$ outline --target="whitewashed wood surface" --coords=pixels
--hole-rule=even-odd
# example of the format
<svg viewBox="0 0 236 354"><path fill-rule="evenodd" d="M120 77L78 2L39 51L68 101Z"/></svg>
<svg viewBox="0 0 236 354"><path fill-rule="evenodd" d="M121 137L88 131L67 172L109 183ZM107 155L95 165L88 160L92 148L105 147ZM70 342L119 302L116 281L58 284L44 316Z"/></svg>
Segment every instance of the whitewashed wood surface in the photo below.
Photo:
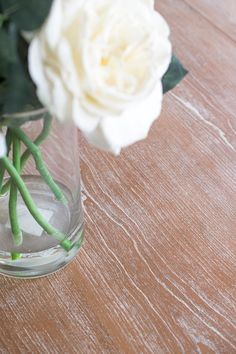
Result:
<svg viewBox="0 0 236 354"><path fill-rule="evenodd" d="M66 268L51 277L29 281L20 281L0 277L0 353L89 353L156 353L236 353L236 135L236 33L233 16L229 21L228 12L231 5L233 12L235 2L230 0L211 1L207 0L158 0L157 7L170 23L175 52L190 72L182 84L166 96L161 117L154 125L148 139L124 151L119 159L91 148L81 137L81 163L86 224L86 243L76 259Z"/></svg>

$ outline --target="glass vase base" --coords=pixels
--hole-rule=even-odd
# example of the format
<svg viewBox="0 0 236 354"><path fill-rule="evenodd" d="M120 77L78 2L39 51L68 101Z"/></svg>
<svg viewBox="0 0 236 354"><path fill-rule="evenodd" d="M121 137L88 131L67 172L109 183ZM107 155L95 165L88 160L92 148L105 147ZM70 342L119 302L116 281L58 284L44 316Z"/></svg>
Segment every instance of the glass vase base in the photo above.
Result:
<svg viewBox="0 0 236 354"><path fill-rule="evenodd" d="M82 233L80 237L80 242L76 245L69 251L65 251L60 247L43 252L35 254L23 254L19 260L0 260L0 275L4 275L9 277L18 278L28 279L33 278L37 278L47 276L56 272L70 263L77 254L83 243L84 238Z"/></svg>
<svg viewBox="0 0 236 354"><path fill-rule="evenodd" d="M68 202L64 203L57 201L52 193L41 179L40 177L34 176L24 176L24 181L41 215L54 227L66 236L66 239L71 242L71 246L70 250L63 249L60 245L60 241L49 235L40 227L31 215L26 207L24 202L20 196L18 198L17 208L20 228L21 228L23 241L20 246L16 246L13 240L10 226L8 205L9 197L8 193L0 198L0 274L20 278L31 278L43 276L53 273L70 262L75 256L82 245L84 236L83 231L82 216L77 204L73 205L73 198L64 185L60 184L61 189Z"/></svg>

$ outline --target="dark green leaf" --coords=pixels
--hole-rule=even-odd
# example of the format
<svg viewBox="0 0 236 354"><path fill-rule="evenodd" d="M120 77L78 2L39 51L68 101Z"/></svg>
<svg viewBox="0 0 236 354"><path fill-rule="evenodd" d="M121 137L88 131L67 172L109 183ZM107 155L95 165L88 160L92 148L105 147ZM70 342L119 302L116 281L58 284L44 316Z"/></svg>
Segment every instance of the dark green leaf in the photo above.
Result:
<svg viewBox="0 0 236 354"><path fill-rule="evenodd" d="M24 111L28 109L28 105L31 104L31 107L38 107L39 105L35 96L35 89L32 83L27 78L19 63L16 65L9 65L9 74L8 79L6 84L5 95L4 100L3 113L12 113Z"/></svg>
<svg viewBox="0 0 236 354"><path fill-rule="evenodd" d="M5 92L6 88L6 84L4 80L2 79L0 79L0 111L1 113L4 102Z"/></svg>
<svg viewBox="0 0 236 354"><path fill-rule="evenodd" d="M7 18L6 17L4 14L0 13L0 29L2 27ZM0 10L1 12L1 8Z"/></svg>
<svg viewBox="0 0 236 354"><path fill-rule="evenodd" d="M182 65L178 59L173 55L172 58L170 65L166 73L163 77L162 79L163 89L163 93L165 93L174 88L185 76L188 72Z"/></svg>
<svg viewBox="0 0 236 354"><path fill-rule="evenodd" d="M13 23L10 24L8 33L9 39L9 46L13 55L14 60L8 62L7 69L5 74L4 89L2 92L2 96L1 101L3 101L2 110L0 113L14 113L24 111L28 108L36 108L40 106L38 99L37 99L35 87L33 83L28 74L27 67L26 69L24 65L27 65L27 61L23 64L20 59L20 57L18 54L19 36L17 32L16 27ZM30 103L31 107L28 107Z"/></svg>
<svg viewBox="0 0 236 354"><path fill-rule="evenodd" d="M9 64L17 60L15 51L14 50L12 47L11 43L11 39L8 33L5 29L1 28L0 29L0 77L6 78L7 69Z"/></svg>
<svg viewBox="0 0 236 354"><path fill-rule="evenodd" d="M43 23L48 15L52 2L52 0L0 0L0 4L2 5L3 10L5 14L9 15L10 19L16 24L19 30L33 31L41 27Z"/></svg>

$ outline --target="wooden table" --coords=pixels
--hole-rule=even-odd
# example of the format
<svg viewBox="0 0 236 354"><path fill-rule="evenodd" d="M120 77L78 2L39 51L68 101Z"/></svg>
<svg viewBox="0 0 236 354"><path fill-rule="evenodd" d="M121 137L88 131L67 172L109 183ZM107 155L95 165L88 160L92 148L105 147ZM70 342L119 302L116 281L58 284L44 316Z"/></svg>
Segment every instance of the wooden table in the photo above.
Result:
<svg viewBox="0 0 236 354"><path fill-rule="evenodd" d="M236 5L235 0L158 0L157 4L160 11L170 23L175 51L190 72L182 84L166 96L161 118L154 125L148 139L124 151L119 158L95 150L82 140L81 152L82 158L81 164L85 213L87 226L86 243L76 260L65 269L47 278L29 281L21 281L0 277L0 353L90 353L135 353L236 353L236 190L235 186L236 158Z"/></svg>

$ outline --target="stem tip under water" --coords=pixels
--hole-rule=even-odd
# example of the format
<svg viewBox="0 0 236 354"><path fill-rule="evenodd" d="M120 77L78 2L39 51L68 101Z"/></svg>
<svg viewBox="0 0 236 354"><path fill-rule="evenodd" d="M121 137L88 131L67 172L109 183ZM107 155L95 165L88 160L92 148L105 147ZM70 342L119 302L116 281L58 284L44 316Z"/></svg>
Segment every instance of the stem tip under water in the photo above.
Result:
<svg viewBox="0 0 236 354"><path fill-rule="evenodd" d="M11 259L14 261L18 260L22 258L22 254L17 252L12 252L11 255Z"/></svg>

